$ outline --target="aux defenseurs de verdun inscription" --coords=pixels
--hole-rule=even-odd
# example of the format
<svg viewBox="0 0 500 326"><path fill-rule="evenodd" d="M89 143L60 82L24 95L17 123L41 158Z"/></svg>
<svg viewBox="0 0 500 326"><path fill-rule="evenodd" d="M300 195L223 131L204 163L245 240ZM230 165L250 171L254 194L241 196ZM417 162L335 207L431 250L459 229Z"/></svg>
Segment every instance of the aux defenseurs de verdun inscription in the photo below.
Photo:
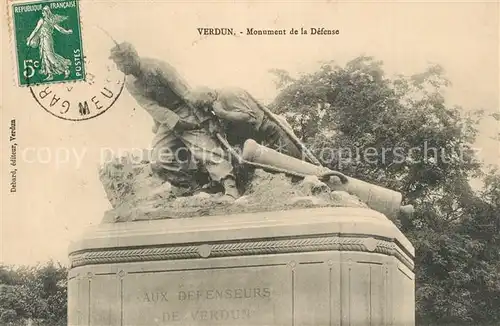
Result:
<svg viewBox="0 0 500 326"><path fill-rule="evenodd" d="M147 291L137 298L142 303L165 304L165 309L173 302L183 303L196 301L200 302L216 300L224 301L227 300L238 300L243 302L246 300L267 300L271 299L272 289L264 287L255 287L253 288L232 288L196 290L162 291ZM172 322L186 320L198 321L203 320L215 321L230 320L237 320L250 319L253 313L258 313L257 311L245 308L239 309L224 309L225 304L222 304L220 309L201 308L192 310L186 309L182 311L176 310L164 310L160 319L164 322Z"/></svg>

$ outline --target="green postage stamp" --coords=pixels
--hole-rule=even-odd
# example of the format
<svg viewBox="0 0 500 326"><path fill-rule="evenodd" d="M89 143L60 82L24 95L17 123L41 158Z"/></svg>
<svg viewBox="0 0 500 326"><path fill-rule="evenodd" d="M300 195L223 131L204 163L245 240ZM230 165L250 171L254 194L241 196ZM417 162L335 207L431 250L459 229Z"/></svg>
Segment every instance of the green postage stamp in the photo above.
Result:
<svg viewBox="0 0 500 326"><path fill-rule="evenodd" d="M83 54L78 0L70 0L68 1L45 1L14 3L12 7L13 29L15 39L16 57L19 85L25 86L58 82L85 80L85 66Z"/></svg>

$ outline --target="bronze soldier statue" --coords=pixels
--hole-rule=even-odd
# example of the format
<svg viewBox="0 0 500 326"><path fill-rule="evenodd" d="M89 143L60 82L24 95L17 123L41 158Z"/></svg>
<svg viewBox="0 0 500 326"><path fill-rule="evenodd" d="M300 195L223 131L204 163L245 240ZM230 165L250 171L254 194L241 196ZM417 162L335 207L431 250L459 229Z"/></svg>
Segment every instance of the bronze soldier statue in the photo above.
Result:
<svg viewBox="0 0 500 326"><path fill-rule="evenodd" d="M235 198L239 196L233 171L233 167L226 153L210 132L217 129L216 121L209 111L198 110L185 101L190 95L190 88L173 67L165 62L155 59L139 57L137 52L131 44L124 42L112 48L110 57L121 71L126 75L126 88L138 103L142 107L153 117L154 123L153 130L155 134L152 145L151 167L152 171L179 189L183 195L191 195L201 186L196 179L198 165L207 172L211 180L220 183L224 188L225 195L231 198Z"/></svg>
<svg viewBox="0 0 500 326"><path fill-rule="evenodd" d="M223 121L223 126L229 143L234 146L240 146L248 139L252 139L262 145L269 147L287 155L297 158L302 158L302 152L290 138L284 130L284 128L288 128L293 134L292 128L283 117L273 114L274 118L280 121L280 125L271 119L264 111L261 103L258 101L245 90L237 87L214 89L204 87L200 87L192 92L190 100L194 106L202 110L211 110L219 118Z"/></svg>

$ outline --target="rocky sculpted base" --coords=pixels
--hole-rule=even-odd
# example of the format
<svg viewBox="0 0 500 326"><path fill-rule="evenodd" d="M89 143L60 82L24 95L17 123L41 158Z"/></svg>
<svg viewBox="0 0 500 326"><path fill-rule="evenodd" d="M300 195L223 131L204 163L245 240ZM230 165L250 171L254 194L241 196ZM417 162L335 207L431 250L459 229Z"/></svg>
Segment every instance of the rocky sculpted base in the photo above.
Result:
<svg viewBox="0 0 500 326"><path fill-rule="evenodd" d="M300 208L329 207L357 207L361 208L368 207L356 197L342 191L332 191L325 183L321 182L315 177L310 177L297 181L283 174L273 174L260 170L254 171L242 190L243 194L240 198L234 201L223 201L221 193L211 194L203 192L193 196L183 197L175 197L172 192L172 188L169 183L165 183L153 175L147 162L139 163L133 163L128 157L123 157L103 166L100 172L100 178L109 200L113 208L105 213L103 223L175 218L184 218L205 216L295 209Z"/></svg>

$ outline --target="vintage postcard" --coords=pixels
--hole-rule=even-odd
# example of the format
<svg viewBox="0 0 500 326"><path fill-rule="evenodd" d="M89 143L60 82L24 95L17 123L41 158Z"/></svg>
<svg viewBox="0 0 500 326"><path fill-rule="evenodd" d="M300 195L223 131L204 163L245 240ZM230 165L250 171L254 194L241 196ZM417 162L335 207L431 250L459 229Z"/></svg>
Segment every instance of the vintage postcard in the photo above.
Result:
<svg viewBox="0 0 500 326"><path fill-rule="evenodd" d="M7 0L2 7L1 160L0 325L261 325L500 325L500 218L499 3L495 1L319 1Z"/></svg>

